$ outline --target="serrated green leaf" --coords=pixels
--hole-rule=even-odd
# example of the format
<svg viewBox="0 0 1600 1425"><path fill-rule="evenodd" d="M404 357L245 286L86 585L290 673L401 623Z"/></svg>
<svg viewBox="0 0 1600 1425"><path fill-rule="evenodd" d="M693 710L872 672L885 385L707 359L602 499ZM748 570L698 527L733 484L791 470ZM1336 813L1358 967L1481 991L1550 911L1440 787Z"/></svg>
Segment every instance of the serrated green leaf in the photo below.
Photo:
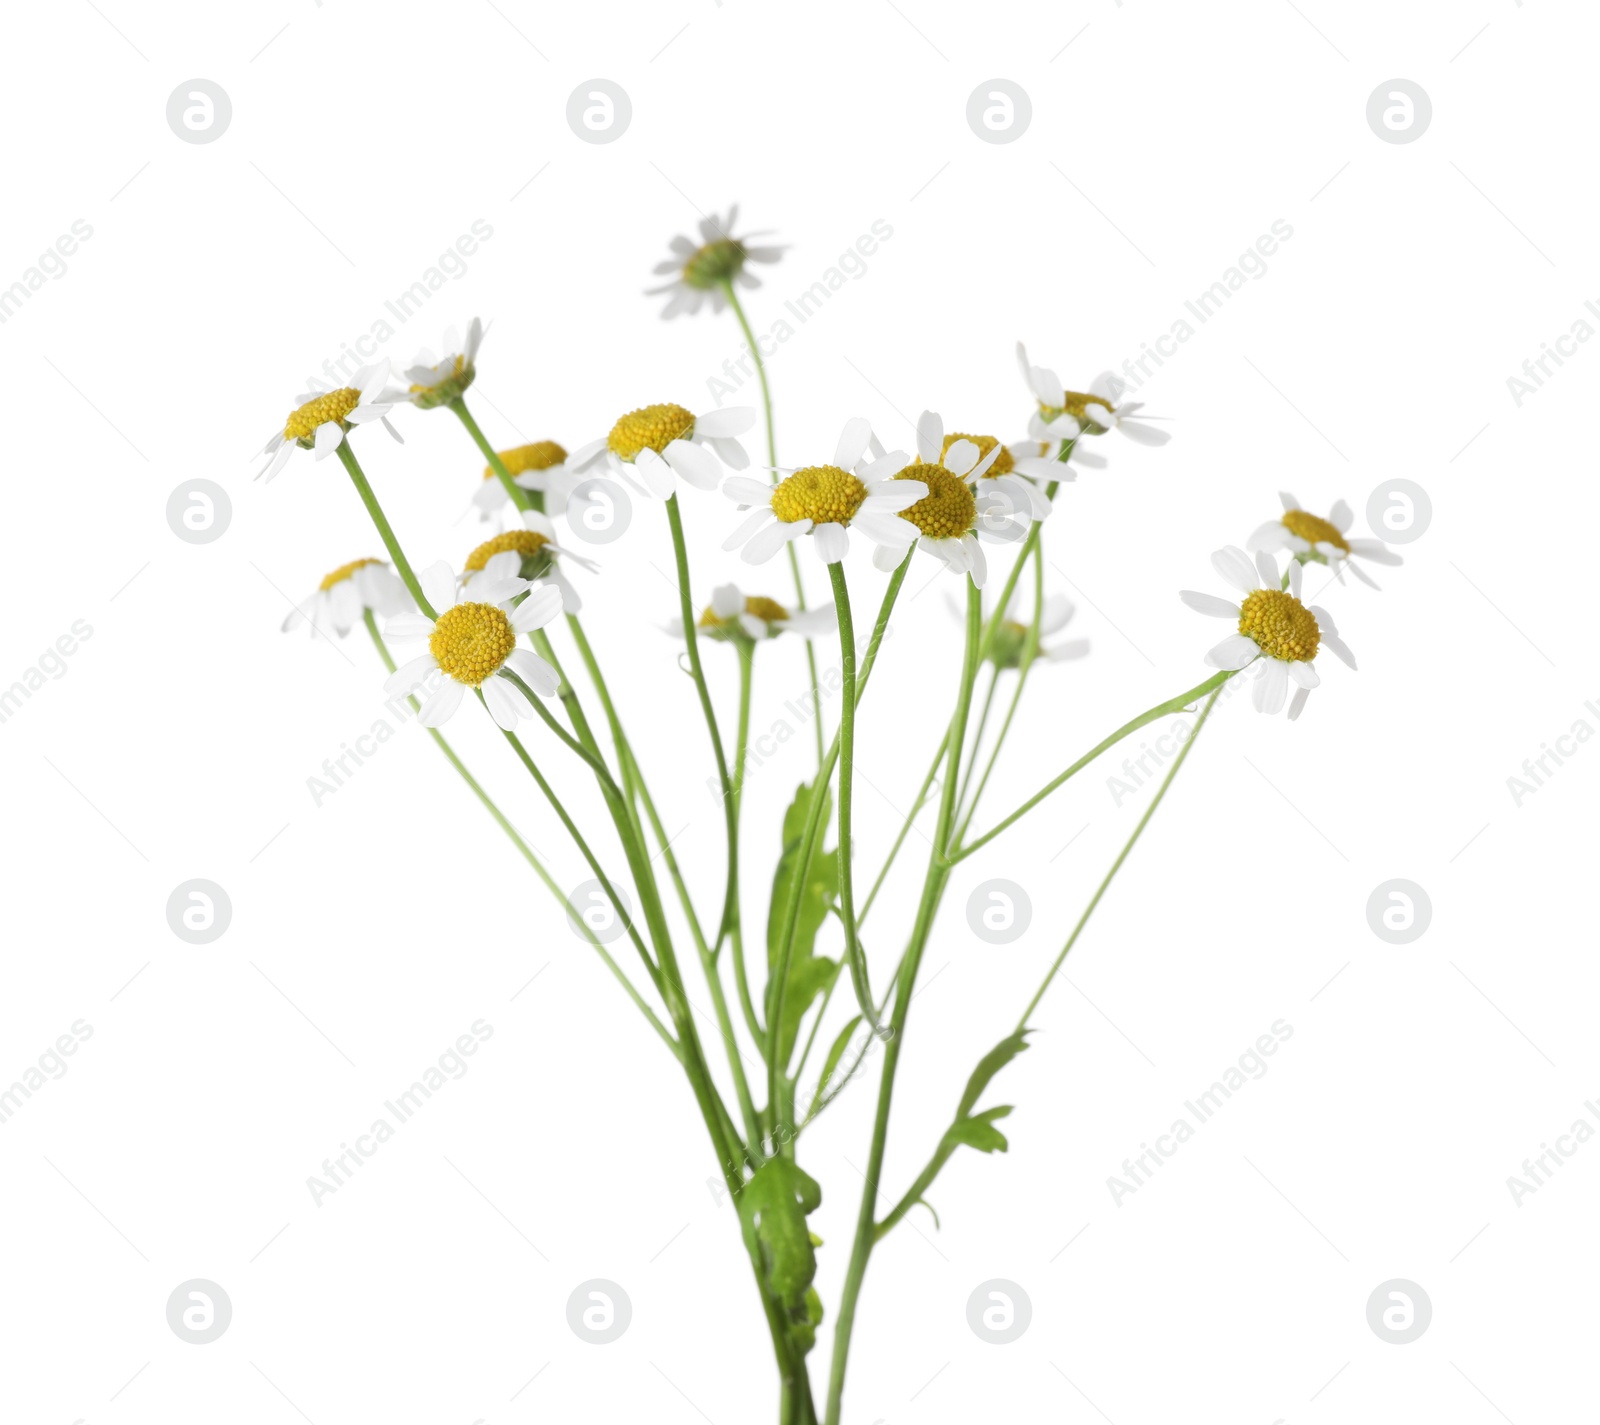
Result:
<svg viewBox="0 0 1600 1425"><path fill-rule="evenodd" d="M957 1146L965 1145L985 1153L1008 1151L1008 1140L994 1125L995 1120L1008 1116L1012 1111L1012 1105L1002 1105L973 1116L957 1119L946 1131L942 1145L952 1153Z"/></svg>
<svg viewBox="0 0 1600 1425"><path fill-rule="evenodd" d="M844 1026L830 1048L824 1062L816 1091L815 1097L819 1099L824 1096L855 1031L862 1022L862 1016L858 1014Z"/></svg>
<svg viewBox="0 0 1600 1425"><path fill-rule="evenodd" d="M802 878L800 863L805 824L811 807L812 785L802 783L783 820L783 848L774 877L767 927L769 969L767 1004L770 1013L777 963L780 958L793 895L798 885L799 910L784 997L783 1022L780 1028L780 1061L786 1068L796 1041L801 1020L835 974L834 961L814 956L816 938L838 889L837 855L818 845ZM831 792L824 787L821 813L825 830L832 804Z"/></svg>

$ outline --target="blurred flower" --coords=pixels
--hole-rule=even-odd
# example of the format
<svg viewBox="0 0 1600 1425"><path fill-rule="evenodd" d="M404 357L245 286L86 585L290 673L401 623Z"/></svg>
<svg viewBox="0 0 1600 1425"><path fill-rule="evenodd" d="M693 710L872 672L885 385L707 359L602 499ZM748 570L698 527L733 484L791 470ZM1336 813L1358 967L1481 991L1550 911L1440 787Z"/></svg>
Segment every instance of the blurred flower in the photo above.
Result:
<svg viewBox="0 0 1600 1425"><path fill-rule="evenodd" d="M742 638L759 642L787 633L808 637L833 630L837 626L833 604L805 610L790 609L770 598L745 594L732 583L714 587L710 604L703 612L697 626L700 636L727 641ZM668 630L681 638L683 632L681 619L669 620Z"/></svg>
<svg viewBox="0 0 1600 1425"><path fill-rule="evenodd" d="M475 359L485 333L480 318L474 317L470 324L465 344L461 346L455 327L447 329L443 337L444 356L436 363L430 350L422 350L403 374L411 384L406 391L395 390L387 394L397 401L408 401L422 409L430 409L447 403L463 394L471 385L475 377Z"/></svg>
<svg viewBox="0 0 1600 1425"><path fill-rule="evenodd" d="M382 617L411 610L413 605L403 583L385 562L372 558L364 558L347 563L327 574L310 597L290 612L282 624L282 631L289 632L306 623L314 636L331 630L342 638L362 619L365 610L370 610Z"/></svg>
<svg viewBox="0 0 1600 1425"><path fill-rule="evenodd" d="M714 215L700 220L699 229L702 241L698 246L689 237L677 236L669 243L674 256L656 265L656 275L676 274L671 281L647 291L647 295L672 294L662 311L663 320L684 313L697 313L709 297L714 311L720 312L726 303L723 286L732 282L750 290L761 286L759 279L745 269L747 262L776 263L785 249L774 246L750 246L750 238L766 235L762 232L735 239L731 234L738 210L735 204L723 220Z"/></svg>
<svg viewBox="0 0 1600 1425"><path fill-rule="evenodd" d="M1054 371L1030 365L1024 344L1017 343L1017 355L1022 374L1039 406L1029 432L1042 439L1048 434L1064 439L1074 439L1080 434L1100 435L1113 428L1140 444L1151 446L1164 445L1171 436L1136 417L1143 404L1139 402L1114 403L1121 384L1110 371L1097 376L1086 394L1066 390Z"/></svg>
<svg viewBox="0 0 1600 1425"><path fill-rule="evenodd" d="M1301 509L1293 495L1280 491L1284 512L1279 520L1262 524L1250 537L1245 547L1251 552L1289 550L1299 563L1315 562L1327 564L1341 581L1345 567L1372 588L1380 587L1351 558L1359 558L1390 566L1403 565L1403 559L1379 539L1347 539L1354 517L1350 506L1342 499L1336 501L1326 520Z"/></svg>
<svg viewBox="0 0 1600 1425"><path fill-rule="evenodd" d="M545 493L545 512L557 516L563 510L552 508L552 498L558 496L563 509L570 484L565 468L566 450L556 442L544 440L498 452L498 457L519 487ZM492 466L485 466L483 480L472 501L482 519L487 520L510 498Z"/></svg>

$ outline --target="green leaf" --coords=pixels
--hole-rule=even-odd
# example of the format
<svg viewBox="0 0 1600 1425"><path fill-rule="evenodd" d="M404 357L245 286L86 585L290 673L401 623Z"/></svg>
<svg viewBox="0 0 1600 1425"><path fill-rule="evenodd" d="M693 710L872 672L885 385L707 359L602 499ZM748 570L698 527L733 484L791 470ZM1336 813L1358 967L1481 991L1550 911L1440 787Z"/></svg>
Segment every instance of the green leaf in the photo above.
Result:
<svg viewBox="0 0 1600 1425"><path fill-rule="evenodd" d="M823 1065L815 1095L816 1100L822 1098L829 1086L833 1076L854 1033L862 1022L862 1016L858 1014L845 1025L830 1048Z"/></svg>
<svg viewBox="0 0 1600 1425"><path fill-rule="evenodd" d="M994 1121L1012 1113L1012 1105L1002 1105L974 1116L959 1118L947 1129L941 1147L948 1152L953 1152L957 1146L965 1145L985 1153L1008 1151L1008 1140L994 1125Z"/></svg>
<svg viewBox="0 0 1600 1425"><path fill-rule="evenodd" d="M837 896L838 870L836 853L822 849L822 836L802 877L800 863L801 844L812 797L812 786L801 784L783 819L783 848L774 877L767 927L769 970L767 1005L770 1012L775 977L794 894L799 895L799 910L784 997L783 1021L780 1034L780 1063L787 1068L802 1019L835 974L834 961L814 956L815 942L831 901ZM824 832L832 803L831 792L824 788L821 813Z"/></svg>
<svg viewBox="0 0 1600 1425"><path fill-rule="evenodd" d="M1015 1057L1029 1047L1025 1039L1030 1030L1020 1030L1000 1042L981 1059L971 1075L956 1112L957 1121L967 1117L993 1076Z"/></svg>
<svg viewBox="0 0 1600 1425"><path fill-rule="evenodd" d="M761 1247L768 1280L794 1320L808 1319L806 1293L816 1273L815 1249L806 1218L821 1204L821 1187L795 1163L779 1155L762 1163L738 1197L740 1211L753 1226Z"/></svg>

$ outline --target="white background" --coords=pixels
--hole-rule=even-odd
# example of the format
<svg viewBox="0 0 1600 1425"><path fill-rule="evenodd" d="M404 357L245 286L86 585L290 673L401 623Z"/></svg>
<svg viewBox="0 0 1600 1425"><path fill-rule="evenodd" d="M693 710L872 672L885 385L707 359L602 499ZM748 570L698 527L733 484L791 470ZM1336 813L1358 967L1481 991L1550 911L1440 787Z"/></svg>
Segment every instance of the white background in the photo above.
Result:
<svg viewBox="0 0 1600 1425"><path fill-rule="evenodd" d="M521 863L412 725L318 807L306 780L383 712L372 649L278 634L289 599L378 544L338 464L299 458L268 487L250 459L300 388L480 218L493 236L383 352L403 362L476 312L494 321L471 400L492 441L586 441L639 403L715 404L706 382L739 347L728 315L662 323L642 291L669 238L729 202L791 247L751 306L762 331L878 218L894 237L772 360L781 460L826 459L842 420L863 413L896 445L925 406L956 427L1019 434L1028 411L1011 344L1080 385L1150 343L1278 219L1294 236L1140 391L1175 434L1158 452L1108 437L1113 464L1063 491L1044 543L1092 658L1039 670L985 808L996 817L1129 715L1196 682L1219 628L1178 604L1178 587L1218 590L1206 556L1276 514L1280 487L1323 510L1401 476L1430 492L1433 522L1380 583L1326 592L1361 672L1332 663L1298 724L1224 702L1037 1018L1040 1033L986 1101L1016 1103L1006 1157L957 1156L920 1211L873 1256L854 1344L848 1420L961 1423L983 1414L1077 1422L1571 1420L1593 1413L1594 1144L1518 1205L1506 1182L1600 1095L1593 1039L1592 742L1517 806L1506 779L1579 720L1600 728L1588 561L1596 511L1588 346L1518 406L1506 380L1582 317L1595 285L1593 14L1577 3L1232 3L657 5L69 4L7 14L5 286L80 218L94 234L0 329L6 431L3 686L81 619L94 632L0 729L7 899L0 1081L19 1075L80 1018L94 1035L0 1130L7 1246L0 1414L26 1422L772 1420L776 1382L734 1222L681 1076ZM931 1149L977 1056L1007 1031L1149 795L1114 800L1100 766L954 877L909 1027L885 1180L896 1197ZM646 503L585 589L589 626L708 915L723 855L704 730L662 625L674 607L664 514ZM955 678L954 581L918 559L861 724L860 874L874 873L938 738ZM368 429L359 448L415 563L461 558L481 534L458 518L483 464L448 414L404 412L405 448ZM802 1162L823 1182L819 1391L865 1162L874 1070L802 1140ZM305 1181L479 1018L494 1028L470 1066L320 1207ZM1116 1205L1106 1181L1280 1018L1294 1037L1148 1184ZM565 885L587 875L531 786L469 704L450 733ZM810 763L799 737L750 778L745 897L757 952L778 814ZM987 946L966 929L966 896L994 876L1026 886L1034 920L1015 945ZM568 94L596 75L627 89L634 120L615 144L581 144L564 121ZM167 928L167 895L195 876L226 887L234 919L220 941L192 947ZM196 1276L226 1287L234 1322L213 1345L181 1342L164 1319L171 1289ZM1380 143L1364 118L1369 93L1399 75L1432 96L1432 127L1414 144ZM1014 144L982 144L964 120L968 95L998 75L1032 96L1032 127ZM198 75L227 90L234 117L216 143L181 144L164 120L169 93ZM686 493L697 597L746 568L717 548L733 517L720 496ZM1419 1282L1434 1304L1428 1333L1399 1347L1368 1329L1367 1296L1391 1277ZM233 522L214 544L184 544L166 525L168 495L198 477L230 492ZM633 1325L603 1348L568 1329L567 1296L593 1277L625 1287ZM1368 929L1367 896L1397 876L1426 888L1431 928L1398 948ZM968 1329L967 1296L992 1277L1026 1289L1033 1324L1005 1348ZM867 936L882 980L907 922L925 849L915 835ZM804 686L798 644L760 650L758 729ZM591 825L599 803L541 730L530 737ZM863 622L883 583L859 549L849 568ZM705 655L731 723L732 655ZM785 596L781 563L744 584Z"/></svg>

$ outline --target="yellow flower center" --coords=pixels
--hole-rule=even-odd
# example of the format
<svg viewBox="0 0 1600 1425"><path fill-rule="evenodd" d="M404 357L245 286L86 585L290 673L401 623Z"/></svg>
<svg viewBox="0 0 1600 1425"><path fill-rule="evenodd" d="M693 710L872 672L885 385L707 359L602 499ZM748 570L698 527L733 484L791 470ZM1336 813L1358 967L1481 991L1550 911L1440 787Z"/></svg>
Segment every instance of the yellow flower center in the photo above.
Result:
<svg viewBox="0 0 1600 1425"><path fill-rule="evenodd" d="M954 443L961 440L969 441L978 447L980 463L999 442L996 437L954 433L945 436L941 456L942 461ZM1002 447L991 466L986 470L983 478L991 478L1010 473L1014 468L1014 461L1009 449Z"/></svg>
<svg viewBox="0 0 1600 1425"><path fill-rule="evenodd" d="M430 390L449 381L461 378L466 368L466 358L464 354L457 354L454 359L450 370L436 381L428 384L412 384L409 389L413 393Z"/></svg>
<svg viewBox="0 0 1600 1425"><path fill-rule="evenodd" d="M363 558L342 565L325 575L320 584L320 591L327 592L339 583L349 578L360 568L381 562L373 558Z"/></svg>
<svg viewBox="0 0 1600 1425"><path fill-rule="evenodd" d="M866 488L856 476L836 465L821 465L799 469L779 483L772 495L772 509L780 521L794 523L807 519L816 524L833 523L847 525L866 498Z"/></svg>
<svg viewBox="0 0 1600 1425"><path fill-rule="evenodd" d="M319 426L331 421L343 424L346 416L360 403L361 392L354 388L342 388L315 397L292 412L285 423L284 434L286 440L310 440Z"/></svg>
<svg viewBox="0 0 1600 1425"><path fill-rule="evenodd" d="M1253 640L1268 656L1287 661L1312 661L1316 656L1320 641L1320 631L1315 617L1300 601L1286 591L1274 589L1257 589L1243 599L1238 627L1239 632Z"/></svg>
<svg viewBox="0 0 1600 1425"><path fill-rule="evenodd" d="M527 472L547 469L563 463L567 457L567 451L555 441L539 441L497 453L501 461L513 477ZM492 466L484 469L484 479L495 478L496 473Z"/></svg>
<svg viewBox="0 0 1600 1425"><path fill-rule="evenodd" d="M1097 420L1095 412L1089 410L1091 403L1108 414L1114 413L1115 407L1099 396L1067 391L1062 406L1054 407L1041 404L1041 411L1047 422L1063 412L1072 416L1087 429L1105 429L1104 425Z"/></svg>
<svg viewBox="0 0 1600 1425"><path fill-rule="evenodd" d="M492 556L501 552L516 551L524 561L533 558L549 542L546 536L531 530L517 529L500 534L481 544L468 555L465 564L465 571L474 572L483 570Z"/></svg>
<svg viewBox="0 0 1600 1425"><path fill-rule="evenodd" d="M444 673L458 682L475 688L499 670L516 646L516 635L506 614L495 605L469 602L456 605L439 616L429 640L430 652Z"/></svg>
<svg viewBox="0 0 1600 1425"><path fill-rule="evenodd" d="M752 615L768 623L782 622L789 618L789 611L775 600L764 596L746 596L744 613ZM713 608L708 606L704 611L699 622L701 628L717 628L725 622L717 614Z"/></svg>
<svg viewBox="0 0 1600 1425"><path fill-rule="evenodd" d="M900 480L917 480L927 485L929 494L901 513L901 517L913 523L924 536L938 539L959 538L972 530L976 517L976 498L972 489L964 480L939 466L918 462L906 467L893 478Z"/></svg>
<svg viewBox="0 0 1600 1425"><path fill-rule="evenodd" d="M1349 545L1342 533L1330 522L1301 510L1292 510L1284 512L1281 523L1291 532L1314 546L1320 543L1327 542L1348 553Z"/></svg>
<svg viewBox="0 0 1600 1425"><path fill-rule="evenodd" d="M682 406L668 403L647 406L628 413L618 420L608 436L608 447L623 461L632 462L642 450L648 448L660 454L671 441L691 435L694 425L694 415Z"/></svg>

